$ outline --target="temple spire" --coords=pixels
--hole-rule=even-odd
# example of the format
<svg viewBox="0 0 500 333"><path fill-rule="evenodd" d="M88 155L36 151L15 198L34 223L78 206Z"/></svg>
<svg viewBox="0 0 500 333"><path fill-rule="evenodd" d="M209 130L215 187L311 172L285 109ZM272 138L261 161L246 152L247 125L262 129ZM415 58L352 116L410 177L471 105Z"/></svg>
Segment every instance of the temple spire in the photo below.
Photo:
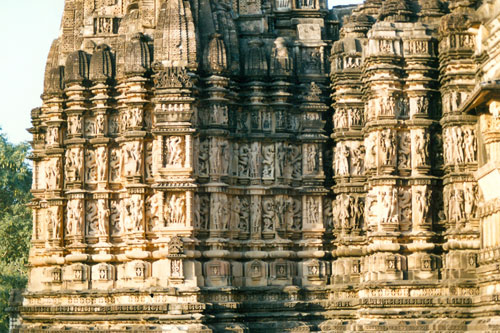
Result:
<svg viewBox="0 0 500 333"><path fill-rule="evenodd" d="M189 2L180 0L163 1L159 15L158 24L155 31L155 60L161 62L167 67L188 67L193 69L197 67L196 34L193 18Z"/></svg>

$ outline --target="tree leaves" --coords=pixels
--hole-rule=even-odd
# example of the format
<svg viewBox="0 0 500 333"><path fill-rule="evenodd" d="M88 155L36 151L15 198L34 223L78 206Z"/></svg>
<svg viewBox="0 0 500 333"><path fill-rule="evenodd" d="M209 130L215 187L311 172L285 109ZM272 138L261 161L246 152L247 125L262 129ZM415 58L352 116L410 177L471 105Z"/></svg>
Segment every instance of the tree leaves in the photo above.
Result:
<svg viewBox="0 0 500 333"><path fill-rule="evenodd" d="M31 198L30 190L32 179L32 171L26 159L30 149L28 143L14 144L9 142L4 134L0 133L0 260L0 332L8 332L8 314L4 311L8 305L10 291L15 288L24 288L27 281L27 267L32 227L31 212L28 206Z"/></svg>

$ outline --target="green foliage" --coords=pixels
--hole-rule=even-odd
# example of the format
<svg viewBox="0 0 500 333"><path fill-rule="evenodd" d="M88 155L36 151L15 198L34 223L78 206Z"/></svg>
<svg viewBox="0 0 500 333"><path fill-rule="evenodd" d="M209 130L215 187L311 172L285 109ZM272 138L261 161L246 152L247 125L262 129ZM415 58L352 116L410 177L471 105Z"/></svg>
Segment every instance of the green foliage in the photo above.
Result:
<svg viewBox="0 0 500 333"><path fill-rule="evenodd" d="M17 144L10 143L4 134L0 133L0 332L8 332L8 314L4 311L8 304L10 290L22 288L26 285L27 277L26 270L30 244L32 224L31 217L31 212L27 205L31 198L30 188L31 188L32 171L26 160L29 149L29 145L25 143Z"/></svg>

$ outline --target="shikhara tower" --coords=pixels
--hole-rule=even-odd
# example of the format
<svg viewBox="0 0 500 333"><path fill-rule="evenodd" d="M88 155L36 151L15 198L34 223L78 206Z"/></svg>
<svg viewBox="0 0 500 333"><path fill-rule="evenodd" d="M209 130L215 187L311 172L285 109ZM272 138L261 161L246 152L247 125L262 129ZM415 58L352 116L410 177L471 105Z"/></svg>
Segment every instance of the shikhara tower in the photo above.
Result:
<svg viewBox="0 0 500 333"><path fill-rule="evenodd" d="M12 329L24 332L81 330L86 331L211 332L478 331L499 330L500 288L500 89L496 79L499 75L500 1L368 0L363 5L328 8L324 0L66 0L60 35L53 44L48 58L42 107L32 111L33 156L33 234L28 287L22 296L12 297Z"/></svg>

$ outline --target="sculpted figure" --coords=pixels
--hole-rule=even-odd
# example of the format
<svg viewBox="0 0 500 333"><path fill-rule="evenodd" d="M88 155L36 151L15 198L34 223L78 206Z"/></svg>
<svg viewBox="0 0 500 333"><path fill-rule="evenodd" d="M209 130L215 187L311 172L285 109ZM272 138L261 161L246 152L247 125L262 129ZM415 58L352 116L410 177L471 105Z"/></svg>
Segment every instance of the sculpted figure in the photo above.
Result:
<svg viewBox="0 0 500 333"><path fill-rule="evenodd" d="M348 196L344 194L342 195L337 197L336 203L337 207L336 210L340 224L340 227L345 230L350 229L351 209L349 201L350 200L349 196Z"/></svg>
<svg viewBox="0 0 500 333"><path fill-rule="evenodd" d="M395 153L397 141L394 133L389 129L388 129L381 133L381 143L380 141L382 153L383 151L384 163L386 165L393 165L395 161Z"/></svg>
<svg viewBox="0 0 500 333"><path fill-rule="evenodd" d="M224 197L220 199L221 201L220 209L220 213L222 225L222 230L228 230L230 225L230 218L231 218L228 205L223 203L227 201L227 197L224 196Z"/></svg>
<svg viewBox="0 0 500 333"><path fill-rule="evenodd" d="M382 205L381 214L381 221L382 223L386 223L390 222L391 218L391 214L392 206L390 193L385 193L381 192L380 194L381 198L379 201Z"/></svg>
<svg viewBox="0 0 500 333"><path fill-rule="evenodd" d="M336 174L340 176L349 176L349 149L345 144L341 143L336 146L335 161L336 166L335 167Z"/></svg>
<svg viewBox="0 0 500 333"><path fill-rule="evenodd" d="M417 131L414 135L414 145L415 143L414 149L415 165L418 166L426 165L427 163L428 158L429 154L428 147L429 134L428 133L424 134Z"/></svg>
<svg viewBox="0 0 500 333"><path fill-rule="evenodd" d="M132 217L133 204L130 198L124 198L120 203L120 215L122 231L123 232L133 231L135 223Z"/></svg>
<svg viewBox="0 0 500 333"><path fill-rule="evenodd" d="M143 112L141 108L133 108L126 114L128 115L127 120L128 126L126 127L142 127L143 117Z"/></svg>
<svg viewBox="0 0 500 333"><path fill-rule="evenodd" d="M376 133L370 133L370 134L365 140L366 153L365 166L367 169L371 169L376 168L376 161L377 153L376 146L377 148L376 141Z"/></svg>
<svg viewBox="0 0 500 333"><path fill-rule="evenodd" d="M275 153L275 149L274 144L268 144L263 146L262 168L262 172L263 178L274 178L274 167Z"/></svg>
<svg viewBox="0 0 500 333"><path fill-rule="evenodd" d="M253 142L251 146L250 155L250 176L253 178L258 178L260 174L259 169L260 147L258 142Z"/></svg>
<svg viewBox="0 0 500 333"><path fill-rule="evenodd" d="M472 203L471 212L471 216L472 218L476 218L478 217L477 215L478 203L481 202L482 198L482 192L481 194L478 186L474 184L472 187L472 192L473 196Z"/></svg>
<svg viewBox="0 0 500 333"><path fill-rule="evenodd" d="M319 218L319 209L317 201L314 197L308 197L307 200L308 224L319 224L320 219Z"/></svg>
<svg viewBox="0 0 500 333"><path fill-rule="evenodd" d="M97 167L97 181L106 181L107 179L107 152L106 147L101 147L96 148L95 159L96 157Z"/></svg>
<svg viewBox="0 0 500 333"><path fill-rule="evenodd" d="M456 204L458 209L457 210L457 217L459 221L463 221L461 220L465 219L465 204L464 191L457 189L455 190Z"/></svg>
<svg viewBox="0 0 500 333"><path fill-rule="evenodd" d="M111 200L110 203L110 216L111 230L111 234L114 235L119 234L123 229L121 217L121 203L116 200Z"/></svg>
<svg viewBox="0 0 500 333"><path fill-rule="evenodd" d="M475 136L474 130L470 129L465 129L464 138L465 160L465 162L470 163L476 162L477 142Z"/></svg>
<svg viewBox="0 0 500 333"><path fill-rule="evenodd" d="M398 211L398 193L396 188L394 188L390 191L382 192L381 191L382 199L378 201L382 203L381 219L382 223L389 223L393 222L393 218L395 218Z"/></svg>
<svg viewBox="0 0 500 333"><path fill-rule="evenodd" d="M352 203L351 207L353 222L353 229L356 230L360 230L363 222L364 208L364 202L361 197L356 197L354 202Z"/></svg>
<svg viewBox="0 0 500 333"><path fill-rule="evenodd" d="M207 230L210 217L210 200L209 196L205 195L201 195L199 200L200 204L200 224L201 230Z"/></svg>
<svg viewBox="0 0 500 333"><path fill-rule="evenodd" d="M110 134L118 134L120 130L119 119L119 117L115 115L108 117L108 129Z"/></svg>
<svg viewBox="0 0 500 333"><path fill-rule="evenodd" d="M67 210L66 231L67 235L81 235L82 229L83 214L82 205L82 200L69 200L67 204Z"/></svg>
<svg viewBox="0 0 500 333"><path fill-rule="evenodd" d="M307 163L306 162L307 167L307 171L310 173L314 173L314 172L318 171L318 154L316 144L309 144L306 146L307 151L307 155L306 159Z"/></svg>
<svg viewBox="0 0 500 333"><path fill-rule="evenodd" d="M107 206L107 202L103 199L99 199L97 202L98 227L99 235L108 235L109 229L109 220L110 212Z"/></svg>
<svg viewBox="0 0 500 333"><path fill-rule="evenodd" d="M414 193L415 193L415 209L413 213L417 216L416 222L420 224L425 224L427 220L428 213L430 202L429 197L425 188L422 190L417 189Z"/></svg>
<svg viewBox="0 0 500 333"><path fill-rule="evenodd" d="M48 214L48 218L52 233L50 236L51 239L60 239L61 237L61 210L59 206L53 206L55 207L50 207L47 212Z"/></svg>
<svg viewBox="0 0 500 333"><path fill-rule="evenodd" d="M153 170L154 166L153 161L154 160L153 153L153 142L148 142L146 143L145 162L145 168L146 178L148 179L153 178Z"/></svg>
<svg viewBox="0 0 500 333"><path fill-rule="evenodd" d="M140 174L142 163L142 143L138 142L128 142L123 145L122 152L122 169L124 172L125 176L135 176Z"/></svg>
<svg viewBox="0 0 500 333"><path fill-rule="evenodd" d="M87 231L87 235L91 236L95 236L98 232L98 212L96 202L93 200L85 202L85 219Z"/></svg>
<svg viewBox="0 0 500 333"><path fill-rule="evenodd" d="M222 175L226 175L229 174L229 162L231 157L230 154L230 148L229 143L225 140L221 140L220 142L221 166L221 171Z"/></svg>
<svg viewBox="0 0 500 333"><path fill-rule="evenodd" d="M117 181L121 173L120 159L120 150L115 149L111 149L110 158L110 177L111 181Z"/></svg>
<svg viewBox="0 0 500 333"><path fill-rule="evenodd" d="M285 167L286 161L286 157L287 153L286 150L285 143L281 142L277 144L277 165L276 172L278 177L284 177L285 175L285 171L286 165Z"/></svg>
<svg viewBox="0 0 500 333"><path fill-rule="evenodd" d="M398 167L401 168L410 168L411 166L411 150L412 146L410 133L408 132L401 132L400 135L398 142L399 143L398 158Z"/></svg>
<svg viewBox="0 0 500 333"><path fill-rule="evenodd" d="M170 224L185 224L186 221L185 216L185 211L186 205L185 200L185 196L181 194L172 194L169 199L168 203L167 214L168 220Z"/></svg>
<svg viewBox="0 0 500 333"><path fill-rule="evenodd" d="M451 129L452 141L452 145L454 152L453 157L454 155L454 162L459 163L464 163L464 141L463 132L461 128L459 127L452 127Z"/></svg>
<svg viewBox="0 0 500 333"><path fill-rule="evenodd" d="M210 153L209 157L210 161L210 172L215 174L219 174L221 171L221 153L220 148L218 143L218 139L214 138L212 138L210 145Z"/></svg>
<svg viewBox="0 0 500 333"><path fill-rule="evenodd" d="M349 114L349 127L362 125L362 110L358 108L351 108L348 110Z"/></svg>
<svg viewBox="0 0 500 333"><path fill-rule="evenodd" d="M159 170L163 165L162 142L161 138L155 138L153 142L152 143L152 175L153 175L157 174Z"/></svg>
<svg viewBox="0 0 500 333"><path fill-rule="evenodd" d="M256 234L260 233L261 229L261 220L262 208L261 204L260 199L259 197L256 197L251 200L250 207L251 224L252 234Z"/></svg>
<svg viewBox="0 0 500 333"><path fill-rule="evenodd" d="M131 126L130 121L130 115L128 111L125 111L120 113L121 122L120 123L120 130L122 133L128 130L129 127Z"/></svg>
<svg viewBox="0 0 500 333"><path fill-rule="evenodd" d="M243 232L248 232L248 226L250 215L250 206L249 199L246 197L242 197L240 201L239 218L239 220L238 229Z"/></svg>
<svg viewBox="0 0 500 333"><path fill-rule="evenodd" d="M456 221L458 220L457 215L457 208L458 210L457 201L455 195L455 191L452 187L449 191L448 206L448 220L451 222ZM445 202L446 204L446 199Z"/></svg>
<svg viewBox="0 0 500 333"><path fill-rule="evenodd" d="M274 75L288 75L292 74L293 70L293 59L289 53L286 43L286 39L279 37L274 41L274 44L271 55L271 73ZM289 2L286 0L278 0L284 4L286 4L282 2Z"/></svg>
<svg viewBox="0 0 500 333"><path fill-rule="evenodd" d="M238 112L236 116L237 118L237 127L240 131L244 132L248 131L247 120L248 122L248 114L245 112Z"/></svg>
<svg viewBox="0 0 500 333"><path fill-rule="evenodd" d="M85 128L85 134L88 136L92 136L96 134L96 129L94 119L89 118L85 118L84 120Z"/></svg>
<svg viewBox="0 0 500 333"><path fill-rule="evenodd" d="M211 230L221 230L223 222L222 221L222 203L219 197L219 195L214 193L210 197L210 226Z"/></svg>
<svg viewBox="0 0 500 333"><path fill-rule="evenodd" d="M83 150L80 148L73 148L66 151L66 160L65 167L68 181L79 181L82 179L83 161Z"/></svg>
<svg viewBox="0 0 500 333"><path fill-rule="evenodd" d="M47 131L47 137L46 135L47 145L53 145L58 143L59 141L59 131L57 127L50 127Z"/></svg>
<svg viewBox="0 0 500 333"><path fill-rule="evenodd" d="M199 141L201 142L200 143L198 155L198 171L199 175L208 175L209 171L209 145L208 140L204 139Z"/></svg>
<svg viewBox="0 0 500 333"><path fill-rule="evenodd" d="M274 231L274 220L275 216L274 207L274 203L272 198L266 198L262 200L262 209L263 231L266 232L270 232Z"/></svg>
<svg viewBox="0 0 500 333"><path fill-rule="evenodd" d="M352 159L352 174L355 175L362 175L364 170L364 161L365 151L364 146L360 145L353 150Z"/></svg>
<svg viewBox="0 0 500 333"><path fill-rule="evenodd" d="M148 198L146 203L149 209L146 212L149 226L150 224L152 228L160 227L160 223L162 214L163 196L162 192L157 192Z"/></svg>
<svg viewBox="0 0 500 333"><path fill-rule="evenodd" d="M96 152L91 150L86 150L86 155L85 168L86 172L85 173L86 181L91 182L92 182L96 181L97 177L97 169L96 156Z"/></svg>
<svg viewBox="0 0 500 333"><path fill-rule="evenodd" d="M329 230L333 229L333 214L332 201L329 197L325 197L323 201L323 217L324 225L325 229L329 229Z"/></svg>
<svg viewBox="0 0 500 333"><path fill-rule="evenodd" d="M193 200L193 204L194 216L193 223L194 227L198 230L201 230L201 220L202 222L201 213L201 209L200 196L199 194L195 194ZM151 220L153 219L152 214L151 212L149 215L149 219ZM151 203L149 203L149 209L151 209ZM155 224L152 222L149 223L153 226ZM148 199L151 200L151 197Z"/></svg>
<svg viewBox="0 0 500 333"><path fill-rule="evenodd" d="M60 159L52 159L46 162L45 176L46 182L46 188L49 189L57 189L60 187L61 169L61 163Z"/></svg>
<svg viewBox="0 0 500 333"><path fill-rule="evenodd" d="M302 204L300 199L295 197L292 200L291 207L292 205L293 219L289 222L291 222L289 226L289 230L294 231L300 231L302 226Z"/></svg>
<svg viewBox="0 0 500 333"><path fill-rule="evenodd" d="M230 230L239 230L240 220L241 205L241 201L239 196L234 196L230 206L231 215L230 219L231 223Z"/></svg>
<svg viewBox="0 0 500 333"><path fill-rule="evenodd" d="M346 109L339 109L335 112L334 116L336 119L336 128L340 128L340 129L349 127L349 119L348 114Z"/></svg>
<svg viewBox="0 0 500 333"><path fill-rule="evenodd" d="M134 230L135 231L143 231L144 229L143 222L143 218L144 200L139 196L134 196L131 200L132 205L131 214L131 218L133 222Z"/></svg>
<svg viewBox="0 0 500 333"><path fill-rule="evenodd" d="M184 162L184 150L182 145L183 141L182 137L178 136L170 136L167 140L167 165L173 166L182 167Z"/></svg>
<svg viewBox="0 0 500 333"><path fill-rule="evenodd" d="M454 156L453 139L450 130L446 130L443 145L445 160L446 164L450 164L454 162Z"/></svg>
<svg viewBox="0 0 500 333"><path fill-rule="evenodd" d="M291 145L290 149L289 160L291 167L292 165L292 170L291 177L294 179L300 179L302 176L302 157L301 150L300 146L296 145Z"/></svg>
<svg viewBox="0 0 500 333"><path fill-rule="evenodd" d="M82 127L81 122L81 115L75 115L68 118L68 133L72 135L81 134Z"/></svg>
<svg viewBox="0 0 500 333"><path fill-rule="evenodd" d="M100 135L104 135L105 133L105 116L102 114L100 114L96 116L96 134Z"/></svg>
<svg viewBox="0 0 500 333"><path fill-rule="evenodd" d="M418 96L416 105L417 103L416 113L419 114L423 114L427 113L427 111L429 104L429 100L424 96Z"/></svg>
<svg viewBox="0 0 500 333"><path fill-rule="evenodd" d="M248 177L249 175L249 157L250 151L248 145L249 144L241 144L239 148L238 161L238 175L241 177Z"/></svg>

